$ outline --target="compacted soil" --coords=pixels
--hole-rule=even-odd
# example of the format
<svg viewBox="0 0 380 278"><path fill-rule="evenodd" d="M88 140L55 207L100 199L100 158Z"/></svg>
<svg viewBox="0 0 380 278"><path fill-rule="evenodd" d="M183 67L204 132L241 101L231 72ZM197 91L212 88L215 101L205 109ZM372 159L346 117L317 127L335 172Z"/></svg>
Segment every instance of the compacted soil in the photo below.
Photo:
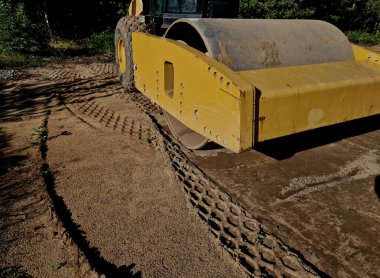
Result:
<svg viewBox="0 0 380 278"><path fill-rule="evenodd" d="M1 137L0 256L0 277L83 277L104 275L108 277L164 277L171 276L194 277L246 277L248 272L227 253L209 231L207 225L201 222L195 211L191 209L173 172L168 158L153 145L152 122L135 103L130 101L116 79L114 65L95 63L86 59L27 71L29 76L26 80L2 81L0 85L1 97ZM84 118L76 101L65 101L77 95L89 95L105 107L98 116ZM107 108L119 116L118 123L112 122L112 129L102 118Z"/></svg>
<svg viewBox="0 0 380 278"><path fill-rule="evenodd" d="M250 276L317 277L380 277L380 240L380 120L379 116L261 144L256 149L240 154L233 154L214 145L207 150L193 152L182 147L169 133L160 109L137 92L126 92L119 84L113 62L99 62L92 58L77 58L25 71L25 79L0 82L0 277L246 277Z"/></svg>

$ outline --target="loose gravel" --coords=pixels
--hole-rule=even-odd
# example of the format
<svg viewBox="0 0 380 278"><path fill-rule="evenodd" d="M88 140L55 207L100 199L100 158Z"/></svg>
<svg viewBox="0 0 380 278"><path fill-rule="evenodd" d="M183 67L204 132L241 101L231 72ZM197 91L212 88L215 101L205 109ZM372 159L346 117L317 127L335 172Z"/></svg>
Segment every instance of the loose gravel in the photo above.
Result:
<svg viewBox="0 0 380 278"><path fill-rule="evenodd" d="M13 80L22 78L25 74L21 72L14 70L0 70L0 81L1 79L6 80Z"/></svg>

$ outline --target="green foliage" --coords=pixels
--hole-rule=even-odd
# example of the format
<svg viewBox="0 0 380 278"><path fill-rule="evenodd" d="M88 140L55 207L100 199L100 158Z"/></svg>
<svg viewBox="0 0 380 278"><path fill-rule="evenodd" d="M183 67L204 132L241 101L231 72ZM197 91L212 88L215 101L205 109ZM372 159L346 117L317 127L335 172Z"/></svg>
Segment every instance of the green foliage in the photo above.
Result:
<svg viewBox="0 0 380 278"><path fill-rule="evenodd" d="M111 1L110 4L115 6L117 10L117 14L120 18L121 17L126 15L131 1L125 1L121 2Z"/></svg>
<svg viewBox="0 0 380 278"><path fill-rule="evenodd" d="M315 10L303 6L303 0L241 0L240 5L240 11L241 17L246 18L263 18L272 19L279 18L283 19L294 18L303 18L311 16Z"/></svg>
<svg viewBox="0 0 380 278"><path fill-rule="evenodd" d="M374 34L363 31L352 31L351 33L350 31L347 35L350 41L356 43L360 44L364 44L371 45L380 43L380 32Z"/></svg>
<svg viewBox="0 0 380 278"><path fill-rule="evenodd" d="M155 138L156 137L152 137L149 135L146 136L145 137L144 135L143 140L150 144L152 143L152 142Z"/></svg>
<svg viewBox="0 0 380 278"><path fill-rule="evenodd" d="M110 28L98 34L94 34L90 37L89 42L89 47L93 53L114 53L114 30Z"/></svg>
<svg viewBox="0 0 380 278"><path fill-rule="evenodd" d="M256 236L256 241L255 239L256 244L262 244L265 238L266 238L266 234L262 231L261 231L257 233Z"/></svg>
<svg viewBox="0 0 380 278"><path fill-rule="evenodd" d="M50 266L50 270L54 272L61 268L61 264L57 263L52 263Z"/></svg>
<svg viewBox="0 0 380 278"><path fill-rule="evenodd" d="M372 33L378 32L380 27L380 0L364 0L360 1L356 0L274 0L241 0L240 9L240 16L244 18L256 18L281 19L304 18L324 20L333 24L346 31L351 30L365 30Z"/></svg>
<svg viewBox="0 0 380 278"><path fill-rule="evenodd" d="M17 51L19 52L27 50L29 46L29 41L27 29L30 24L25 12L25 6L20 3L13 5L9 2L4 0L0 0L0 51L4 52L7 51Z"/></svg>
<svg viewBox="0 0 380 278"><path fill-rule="evenodd" d="M0 67L14 66L35 65L36 63L36 59L34 55L47 48L48 39L46 29L43 21L35 22L31 20L24 3L7 0L0 0Z"/></svg>
<svg viewBox="0 0 380 278"><path fill-rule="evenodd" d="M366 2L365 9L365 13L364 11L365 17L363 26L366 30L373 31L379 34L380 30L380 1L378 0L368 0L364 2Z"/></svg>
<svg viewBox="0 0 380 278"><path fill-rule="evenodd" d="M33 127L33 131L30 135L30 136L26 138L29 141L34 144L38 143L42 141L46 141L47 139L47 133L45 128L41 126L37 127Z"/></svg>

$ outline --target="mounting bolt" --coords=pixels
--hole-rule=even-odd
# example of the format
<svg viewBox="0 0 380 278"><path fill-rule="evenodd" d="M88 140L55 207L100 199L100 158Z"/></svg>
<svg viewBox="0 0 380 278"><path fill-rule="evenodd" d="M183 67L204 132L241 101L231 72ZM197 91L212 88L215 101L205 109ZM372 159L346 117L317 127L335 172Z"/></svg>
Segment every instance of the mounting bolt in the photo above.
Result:
<svg viewBox="0 0 380 278"><path fill-rule="evenodd" d="M199 116L199 112L200 111L196 110L194 112L195 119L198 120L200 115Z"/></svg>
<svg viewBox="0 0 380 278"><path fill-rule="evenodd" d="M135 72L136 70L137 72L138 67L137 64L134 64L133 68Z"/></svg>

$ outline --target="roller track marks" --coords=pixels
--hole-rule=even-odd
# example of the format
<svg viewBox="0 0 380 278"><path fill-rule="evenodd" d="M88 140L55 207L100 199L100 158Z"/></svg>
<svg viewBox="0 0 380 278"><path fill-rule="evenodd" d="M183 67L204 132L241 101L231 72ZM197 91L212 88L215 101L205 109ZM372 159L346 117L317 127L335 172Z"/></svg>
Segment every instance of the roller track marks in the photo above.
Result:
<svg viewBox="0 0 380 278"><path fill-rule="evenodd" d="M71 82L77 80L83 79L81 75L75 71L70 70L66 69L59 69L57 70L56 70L49 72L44 77L49 80L61 82Z"/></svg>
<svg viewBox="0 0 380 278"><path fill-rule="evenodd" d="M91 63L90 65L83 64L79 64L74 66L70 64L71 65L64 65L60 68L40 71L39 73L44 79L61 83L65 83L83 80L87 80L92 78L96 78L105 79L103 78L112 79L116 79L117 75L117 70L114 64L95 63Z"/></svg>
<svg viewBox="0 0 380 278"><path fill-rule="evenodd" d="M78 96L73 98L65 99L65 104L71 104L82 114L95 120L99 123L106 128L112 129L114 131L120 132L124 134L128 134L132 138L146 141L147 143L151 143L152 139L152 133L151 128L147 125L135 120L132 118L117 112L113 111L105 106L103 106L100 102L89 97L82 97Z"/></svg>
<svg viewBox="0 0 380 278"><path fill-rule="evenodd" d="M91 66L90 64L90 69L93 73L95 76L110 77L116 77L117 75L117 70L115 65L113 64L92 64Z"/></svg>
<svg viewBox="0 0 380 278"><path fill-rule="evenodd" d="M61 244L73 254L72 261L76 268L76 272L75 277L89 277L93 278L116 277L141 277L141 272L133 273L134 264L126 265L119 267L103 258L96 248L92 247L90 243L79 227L74 221L70 210L67 206L64 199L58 194L56 189L55 174L50 168L47 157L48 151L49 119L54 110L49 105L58 95L53 94L46 99L46 110L44 118L40 126L43 130L43 135L39 141L39 150L41 161L40 169L45 185L46 194L50 197L48 199L49 210L53 224L59 229L54 236ZM63 101L59 97L58 101Z"/></svg>
<svg viewBox="0 0 380 278"><path fill-rule="evenodd" d="M323 277L328 276L307 260L300 253L288 246L279 238L275 236L253 215L241 207L204 173L194 165L166 131L162 129L154 115L161 112L160 108L153 104L143 95L137 92L124 92L119 85L112 82L108 88L100 86L96 88L100 81L95 76L91 82L76 86L75 92L62 92L61 95L65 103L72 106L83 115L97 121L105 128L126 134L134 138L146 141L167 155L178 179L181 183L190 203L195 209L202 220L207 223L211 231L230 254L246 268L248 272L257 277ZM117 97L122 101L138 106L145 115L146 120L137 120L130 116L115 112L102 101L101 94L106 95L109 91L118 92ZM106 74L111 78L114 69L109 66L94 65L89 68L103 78L102 82L106 82ZM92 97L96 93L99 97Z"/></svg>
<svg viewBox="0 0 380 278"><path fill-rule="evenodd" d="M150 113L150 105L144 106L145 101L138 104L141 109L151 118L156 127L154 137L157 138L157 146L160 151L164 151L168 156L180 182L191 204L196 210L201 219L208 224L211 231L219 240L226 250L252 274L256 277L324 277L328 276L311 263L306 260L300 253L288 246L275 236L256 218L240 206L228 195L221 190L219 186L212 181L199 169L192 163L182 151L180 147L173 142L171 135L161 128L155 119ZM141 93L138 99L145 98Z"/></svg>

